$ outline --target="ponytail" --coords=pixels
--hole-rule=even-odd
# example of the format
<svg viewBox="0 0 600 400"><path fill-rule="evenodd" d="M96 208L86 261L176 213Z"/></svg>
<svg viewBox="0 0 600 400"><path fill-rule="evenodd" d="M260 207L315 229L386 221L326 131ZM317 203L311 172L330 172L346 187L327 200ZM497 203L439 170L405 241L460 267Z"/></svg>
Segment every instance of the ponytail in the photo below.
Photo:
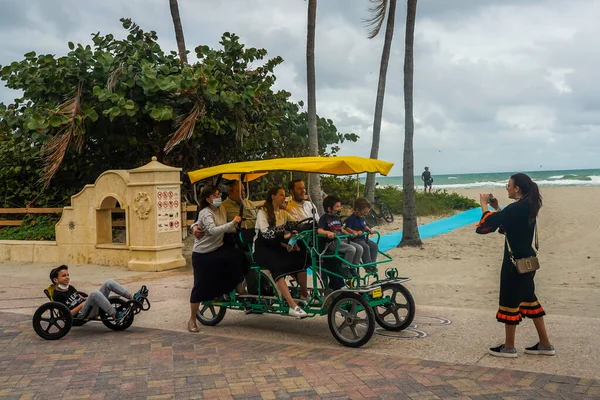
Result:
<svg viewBox="0 0 600 400"><path fill-rule="evenodd" d="M511 176L514 186L519 187L522 195L521 201L525 201L528 205L529 209L529 218L532 219L536 218L543 204L538 185L527 175L523 173L518 173Z"/></svg>

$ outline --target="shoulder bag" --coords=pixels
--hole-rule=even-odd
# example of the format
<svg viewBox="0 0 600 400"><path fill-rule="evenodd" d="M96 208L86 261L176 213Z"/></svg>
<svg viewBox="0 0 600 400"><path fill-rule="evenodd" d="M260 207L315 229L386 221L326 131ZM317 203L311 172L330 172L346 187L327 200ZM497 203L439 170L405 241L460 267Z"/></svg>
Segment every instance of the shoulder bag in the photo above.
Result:
<svg viewBox="0 0 600 400"><path fill-rule="evenodd" d="M528 257L519 259L515 259L512 252L510 245L507 238L505 237L509 254L511 261L516 268L519 273L522 274L529 273L538 270L540 267L539 261L537 255L539 248L537 229L537 221L534 230L534 239L536 256Z"/></svg>

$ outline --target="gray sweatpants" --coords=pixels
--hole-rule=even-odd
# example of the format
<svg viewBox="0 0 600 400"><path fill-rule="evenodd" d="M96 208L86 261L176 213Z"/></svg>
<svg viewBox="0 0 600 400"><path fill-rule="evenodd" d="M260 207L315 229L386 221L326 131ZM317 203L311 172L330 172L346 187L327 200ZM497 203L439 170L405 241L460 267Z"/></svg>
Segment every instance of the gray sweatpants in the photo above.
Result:
<svg viewBox="0 0 600 400"><path fill-rule="evenodd" d="M128 299L130 298L131 294L128 290L114 280L107 280L99 289L90 293L77 316L80 318L92 318L98 315L99 310L103 310L107 315L112 316L116 315L116 311L108 299L109 294L113 292Z"/></svg>
<svg viewBox="0 0 600 400"><path fill-rule="evenodd" d="M350 263L356 265L360 264L363 254L363 250L362 246L352 241L348 243L346 242L341 242L339 248L338 252L343 255L345 260ZM357 269L355 268L349 267L352 275L357 275ZM348 267L347 265L344 267Z"/></svg>

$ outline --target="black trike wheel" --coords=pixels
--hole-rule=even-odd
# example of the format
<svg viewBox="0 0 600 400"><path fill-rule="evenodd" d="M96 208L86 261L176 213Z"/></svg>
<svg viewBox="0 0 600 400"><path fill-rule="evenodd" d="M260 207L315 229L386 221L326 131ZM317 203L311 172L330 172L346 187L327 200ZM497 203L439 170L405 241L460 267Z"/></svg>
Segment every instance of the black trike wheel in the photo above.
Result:
<svg viewBox="0 0 600 400"><path fill-rule="evenodd" d="M61 303L55 302L48 302L39 307L36 311L33 316L32 322L34 330L41 338L48 340L57 340L65 336L70 330L72 326L73 318L71 313L67 306Z"/></svg>
<svg viewBox="0 0 600 400"><path fill-rule="evenodd" d="M394 218L393 214L390 209L386 204L381 204L380 207L381 214L386 222L391 223L393 222Z"/></svg>
<svg viewBox="0 0 600 400"><path fill-rule="evenodd" d="M213 302L205 302L208 304L202 303L199 309L196 314L197 319L202 325L209 326L214 326L221 322L225 315L227 308L223 306L218 305Z"/></svg>
<svg viewBox="0 0 600 400"><path fill-rule="evenodd" d="M384 329L390 331L400 331L409 327L413 320L415 315L415 305L414 300L410 292L403 285L396 283L387 283L382 285L382 293L384 297L390 297L391 302L389 303L373 307L374 315L377 322Z"/></svg>
<svg viewBox="0 0 600 400"><path fill-rule="evenodd" d="M368 342L373 335L375 327L375 321L373 311L367 301L360 295L356 293L348 292L341 294L333 300L328 312L328 321L330 330L335 339L344 346L357 348L362 346Z"/></svg>
<svg viewBox="0 0 600 400"><path fill-rule="evenodd" d="M134 320L134 312L132 311L125 319L122 324L117 324L115 320L111 319L106 319L109 317L103 312L101 313L102 323L108 328L115 331L121 331L125 330L131 326ZM110 296L109 300L111 304L118 312L125 308L127 301L120 297L114 296Z"/></svg>

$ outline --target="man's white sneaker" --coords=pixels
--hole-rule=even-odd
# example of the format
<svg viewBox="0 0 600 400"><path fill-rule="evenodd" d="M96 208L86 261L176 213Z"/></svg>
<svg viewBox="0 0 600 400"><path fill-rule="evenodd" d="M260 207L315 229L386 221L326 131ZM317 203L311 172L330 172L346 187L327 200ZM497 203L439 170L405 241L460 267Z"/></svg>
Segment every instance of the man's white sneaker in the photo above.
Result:
<svg viewBox="0 0 600 400"><path fill-rule="evenodd" d="M297 318L304 318L308 316L308 314L298 306L294 307L296 308L291 308L290 306L288 314Z"/></svg>

